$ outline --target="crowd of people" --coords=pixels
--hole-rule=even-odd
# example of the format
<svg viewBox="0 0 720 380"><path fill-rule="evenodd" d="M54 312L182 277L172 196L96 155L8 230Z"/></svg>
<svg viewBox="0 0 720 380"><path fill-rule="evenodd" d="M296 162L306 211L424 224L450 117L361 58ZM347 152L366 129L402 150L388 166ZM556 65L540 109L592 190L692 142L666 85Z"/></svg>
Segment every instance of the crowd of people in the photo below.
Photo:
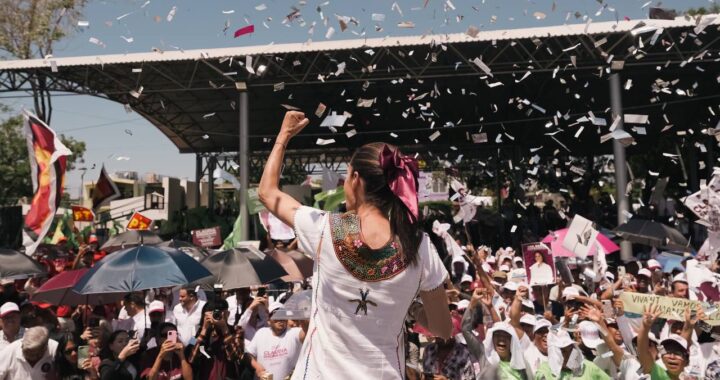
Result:
<svg viewBox="0 0 720 380"><path fill-rule="evenodd" d="M117 302L100 305L51 305L33 300L33 294L45 279L3 280L0 295L0 380L39 379L242 379L415 379L452 380L488 379L587 380L620 379L720 379L720 325L713 303L719 301L715 275L720 272L720 262L700 263L690 256L668 274L656 259L632 261L593 274L581 259L563 260L562 271L548 264L548 257L537 253L526 270L523 256L512 247L472 246L464 224L422 230L416 190L417 164L388 145L376 142L359 148L351 160L344 185L347 213L331 213L302 205L277 187L286 143L309 122L302 113L290 111L286 117L259 187L260 201L283 222L294 229L297 241L275 247L295 247L314 259L313 277L300 284L275 283L253 288L211 290L191 285L124 294ZM46 262L49 278L68 269L93 266L104 256L94 241L74 256ZM290 296L302 288L312 290L311 315L290 319L278 313ZM669 298L671 304L684 305L683 312L668 316L666 303L655 302L631 313L623 293L656 295ZM689 278L685 271L703 264L707 282Z"/></svg>
<svg viewBox="0 0 720 380"><path fill-rule="evenodd" d="M453 326L451 338L433 337L413 319L413 306L406 318L406 377L413 379L640 379L647 375L654 379L720 379L720 326L702 326L709 310L689 308L679 320L658 319L659 307L650 307L642 314L627 313L619 296L623 291L653 294L692 300L710 300L700 288L691 288L682 270L664 274L657 260L629 263L625 275L609 270L597 284L581 274L581 265L571 266L573 282L568 284L559 277L552 286L531 286L517 277L522 262L510 246L495 251L467 244L461 247L463 255L444 261L448 275L445 284ZM272 319L284 299L279 290L253 289L247 288L216 293L192 287L126 294L117 304L73 307L32 302L31 296L37 281L4 281L0 295L0 379L247 379L264 378L285 379L292 373L308 328L307 320ZM712 270L719 273L720 264L714 263ZM55 275L66 268L54 266Z"/></svg>

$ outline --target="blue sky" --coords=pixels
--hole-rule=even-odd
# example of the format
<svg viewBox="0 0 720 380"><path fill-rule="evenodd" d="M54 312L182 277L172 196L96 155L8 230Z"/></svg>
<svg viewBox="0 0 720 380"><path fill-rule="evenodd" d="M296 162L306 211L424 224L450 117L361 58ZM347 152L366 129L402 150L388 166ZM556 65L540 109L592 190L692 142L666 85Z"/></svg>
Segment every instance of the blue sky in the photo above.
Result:
<svg viewBox="0 0 720 380"><path fill-rule="evenodd" d="M633 19L646 18L649 0L535 0L426 0L397 1L397 7L393 7L393 1L368 0L360 1L339 0L319 1L308 0L305 5L298 1L264 0L149 0L91 1L84 10L83 20L90 24L55 46L55 57L144 52L157 48L168 50L258 45L325 40L329 26L336 30L330 39L344 39L385 36L464 32L470 25L485 30L531 27L586 22L585 17L592 18L593 22L608 21L626 17ZM84 141L89 145L85 155L87 166L105 164L109 171L130 170L193 178L195 161L193 154L180 154L172 143L153 126L134 113L127 114L121 104L87 96L57 96L53 99L54 111L51 128ZM682 10L713 4L707 0L668 0L652 1L650 5ZM293 6L299 8L306 25L281 23ZM336 15L354 17L360 24L340 33ZM68 174L67 186L73 197L79 193L80 173L76 171ZM23 107L31 109L32 101L27 98L0 99L18 111ZM255 34L233 38L233 31L249 24L255 24ZM416 26L411 29L397 28L400 21L412 21ZM99 170L86 173L85 181L95 179ZM384 15L384 22L373 22L373 14ZM101 41L103 46L89 42L92 37ZM313 34L308 33L312 22L316 23ZM168 15L174 7L174 17L168 22ZM320 15L329 19L326 27ZM117 160L120 156L130 160Z"/></svg>

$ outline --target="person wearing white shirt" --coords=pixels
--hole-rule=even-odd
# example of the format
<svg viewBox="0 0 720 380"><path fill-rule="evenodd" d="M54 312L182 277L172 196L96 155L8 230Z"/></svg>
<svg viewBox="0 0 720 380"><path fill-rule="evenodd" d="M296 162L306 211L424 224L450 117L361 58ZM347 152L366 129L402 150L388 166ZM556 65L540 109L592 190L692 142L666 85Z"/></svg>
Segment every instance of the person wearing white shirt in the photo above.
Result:
<svg viewBox="0 0 720 380"><path fill-rule="evenodd" d="M142 341L145 333L145 330L151 328L151 322L145 311L145 301L141 294L131 293L124 297L123 304L129 318L125 319L117 320L114 327L114 331L121 330L125 330L129 332L133 331L137 340Z"/></svg>
<svg viewBox="0 0 720 380"><path fill-rule="evenodd" d="M49 333L46 327L39 326L27 329L22 340L17 340L6 347L0 352L0 380L41 379L45 378L53 373L54 358L58 343L49 338Z"/></svg>
<svg viewBox="0 0 720 380"><path fill-rule="evenodd" d="M529 379L533 379L537 370L542 363L548 361L548 352L547 337L549 332L549 328L553 325L548 320L544 319L539 319L534 326L534 335L533 344L525 350L524 355L526 366L526 372Z"/></svg>
<svg viewBox="0 0 720 380"><path fill-rule="evenodd" d="M0 307L0 319L2 322L2 330L0 330L0 350L9 345L13 342L22 338L24 334L25 330L20 324L21 320L18 305L12 302L7 302Z"/></svg>
<svg viewBox="0 0 720 380"><path fill-rule="evenodd" d="M234 294L226 298L226 300L228 303L230 315L228 321L228 326L235 326L239 321L241 317L248 309L254 298L251 295L250 288L241 288L235 290Z"/></svg>
<svg viewBox="0 0 720 380"><path fill-rule="evenodd" d="M288 320L272 320L272 313L279 308L280 304L274 304L271 309L269 327L260 328L246 349L247 352L253 356L251 362L256 371L257 375L261 378L267 374L272 374L272 379L285 379L293 370L300 354L306 331L302 328L296 327L288 329Z"/></svg>
<svg viewBox="0 0 720 380"><path fill-rule="evenodd" d="M193 288L184 288L179 291L179 298L180 302L174 307L173 312L176 322L179 338L183 344L187 345L195 335L202 319L202 310L206 302L198 299L198 296Z"/></svg>

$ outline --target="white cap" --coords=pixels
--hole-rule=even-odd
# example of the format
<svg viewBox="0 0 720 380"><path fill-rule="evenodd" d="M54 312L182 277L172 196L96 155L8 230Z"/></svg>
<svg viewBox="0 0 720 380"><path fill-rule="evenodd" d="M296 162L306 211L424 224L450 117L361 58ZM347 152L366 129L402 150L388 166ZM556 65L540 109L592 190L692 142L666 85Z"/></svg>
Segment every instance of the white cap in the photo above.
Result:
<svg viewBox="0 0 720 380"><path fill-rule="evenodd" d="M650 270L646 268L643 268L638 271L638 276L642 275L643 276L647 276L645 277L651 278L652 276L652 274Z"/></svg>
<svg viewBox="0 0 720 380"><path fill-rule="evenodd" d="M522 304L523 306L534 310L535 307L532 301L528 299L523 299Z"/></svg>
<svg viewBox="0 0 720 380"><path fill-rule="evenodd" d="M647 267L652 270L657 269L661 269L662 267L662 265L658 261L654 259L651 259L647 261Z"/></svg>
<svg viewBox="0 0 720 380"><path fill-rule="evenodd" d="M473 282L473 278L469 275L468 274L464 274L461 278L461 283L464 282Z"/></svg>
<svg viewBox="0 0 720 380"><path fill-rule="evenodd" d="M661 345L663 346L668 343L672 343L673 342L678 344L683 347L686 352L687 352L688 347L687 342L687 340L681 336L676 334L671 334L665 339L661 341Z"/></svg>
<svg viewBox="0 0 720 380"><path fill-rule="evenodd" d="M567 331L563 330L559 330L555 332L551 331L548 335L548 345L559 348L563 348L575 344L575 342L570 336Z"/></svg>
<svg viewBox="0 0 720 380"><path fill-rule="evenodd" d="M483 263L481 266L483 270L487 273L489 273L493 270L492 269L488 263Z"/></svg>
<svg viewBox="0 0 720 380"><path fill-rule="evenodd" d="M605 272L605 278L612 282L615 280L615 275L612 273L608 271L609 272Z"/></svg>
<svg viewBox="0 0 720 380"><path fill-rule="evenodd" d="M523 261L521 257L517 256L516 255L513 259L514 262L521 262Z"/></svg>
<svg viewBox="0 0 720 380"><path fill-rule="evenodd" d="M533 333L537 333L537 331L543 328L548 328L548 329L552 326L551 322L544 318L543 318L536 321L533 329Z"/></svg>
<svg viewBox="0 0 720 380"><path fill-rule="evenodd" d="M268 312L271 314L278 309L283 306L283 304L279 302L274 302L270 304L268 308Z"/></svg>
<svg viewBox="0 0 720 380"><path fill-rule="evenodd" d="M470 302L469 300L464 299L459 301L456 304L458 309L461 310L465 310L469 306Z"/></svg>
<svg viewBox="0 0 720 380"><path fill-rule="evenodd" d="M486 260L487 263L492 264L496 263L496 258L493 256L488 256Z"/></svg>
<svg viewBox="0 0 720 380"><path fill-rule="evenodd" d="M598 327L594 322L588 321L581 321L578 326L583 344L587 347L593 349L597 347L597 346L604 341L600 337L600 333Z"/></svg>
<svg viewBox="0 0 720 380"><path fill-rule="evenodd" d="M672 283L679 282L681 282L688 283L686 274L684 273L680 273L673 277Z"/></svg>
<svg viewBox="0 0 720 380"><path fill-rule="evenodd" d="M509 272L510 270L510 268L506 265L501 265L499 268L500 271Z"/></svg>
<svg viewBox="0 0 720 380"><path fill-rule="evenodd" d="M148 307L148 314L155 312L165 312L165 306L162 301L156 300L150 303Z"/></svg>
<svg viewBox="0 0 720 380"><path fill-rule="evenodd" d="M528 314L524 314L520 319L520 323L522 324L526 324L530 325L535 326L537 322L536 318L532 315Z"/></svg>
<svg viewBox="0 0 720 380"><path fill-rule="evenodd" d="M503 285L503 289L504 289L511 291L517 291L518 287L518 283L512 281L508 281Z"/></svg>
<svg viewBox="0 0 720 380"><path fill-rule="evenodd" d="M580 292L574 287L571 286L564 289L563 288L562 297L564 299L573 299L580 295Z"/></svg>
<svg viewBox="0 0 720 380"><path fill-rule="evenodd" d="M514 249L513 248L508 246L508 247L505 248L505 252L507 253L508 252L514 252Z"/></svg>
<svg viewBox="0 0 720 380"><path fill-rule="evenodd" d="M12 302L5 302L0 308L0 318L2 318L9 314L13 312L18 312L19 314L19 308L17 304Z"/></svg>

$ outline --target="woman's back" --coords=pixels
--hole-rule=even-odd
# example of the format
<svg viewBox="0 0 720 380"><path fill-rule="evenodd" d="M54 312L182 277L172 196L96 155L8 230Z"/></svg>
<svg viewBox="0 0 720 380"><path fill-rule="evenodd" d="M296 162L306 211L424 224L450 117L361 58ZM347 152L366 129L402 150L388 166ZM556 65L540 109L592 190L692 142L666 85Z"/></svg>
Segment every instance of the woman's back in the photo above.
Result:
<svg viewBox="0 0 720 380"><path fill-rule="evenodd" d="M296 211L294 224L300 247L307 253L315 256L313 287L314 302L309 328L293 379L338 378L352 374L354 379L402 379L405 365L403 327L404 318L413 300L420 291L428 291L443 285L447 273L427 236L422 239L416 264L405 262L393 239L380 249L371 249L360 238L359 219L355 213L337 214L302 206Z"/></svg>

